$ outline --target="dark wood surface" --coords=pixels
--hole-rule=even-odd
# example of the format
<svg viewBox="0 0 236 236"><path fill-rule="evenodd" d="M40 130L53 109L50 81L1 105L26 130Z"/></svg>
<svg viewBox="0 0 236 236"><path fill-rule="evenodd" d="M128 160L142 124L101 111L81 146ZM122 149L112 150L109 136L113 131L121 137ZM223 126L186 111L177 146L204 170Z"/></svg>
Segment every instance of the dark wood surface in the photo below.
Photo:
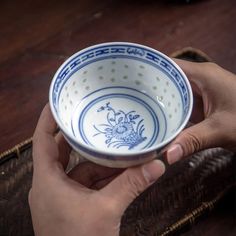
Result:
<svg viewBox="0 0 236 236"><path fill-rule="evenodd" d="M0 2L0 105L1 109L0 124L1 135L0 140L0 152L5 150L31 136L42 108L48 102L48 93L50 82L57 68L68 56L85 47L97 43L111 41L127 41L145 44L168 54L187 46L198 48L208 54L213 60L232 72L236 73L236 49L235 45L236 35L236 0L197 0L190 4L184 4L180 1L162 0L128 0L124 1L118 0L105 0L101 1L91 0L75 0L67 1L53 0L49 1L43 0L14 0L10 1L4 0ZM235 209L226 204L224 211L220 208L206 219L195 226L185 235L236 235L235 214Z"/></svg>

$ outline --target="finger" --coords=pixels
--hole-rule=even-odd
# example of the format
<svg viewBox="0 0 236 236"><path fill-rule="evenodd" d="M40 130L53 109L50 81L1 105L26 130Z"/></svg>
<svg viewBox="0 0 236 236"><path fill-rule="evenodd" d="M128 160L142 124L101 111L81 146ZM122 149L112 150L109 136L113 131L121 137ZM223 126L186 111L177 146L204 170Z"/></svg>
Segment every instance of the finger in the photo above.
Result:
<svg viewBox="0 0 236 236"><path fill-rule="evenodd" d="M191 82L196 80L196 77L198 77L202 75L205 77L205 73L203 67L204 63L200 63L192 62L184 60L174 58L173 60L177 63L185 73Z"/></svg>
<svg viewBox="0 0 236 236"><path fill-rule="evenodd" d="M70 156L71 148L65 139L61 132L60 132L56 135L55 139L59 149L59 161L62 165L64 169L65 170L68 164Z"/></svg>
<svg viewBox="0 0 236 236"><path fill-rule="evenodd" d="M83 163L82 163L73 168L68 174L69 177L83 185L90 188L93 185L95 185L95 183L118 174L122 172L124 170L122 169L114 168L110 168L98 165L94 163L90 162L85 162Z"/></svg>
<svg viewBox="0 0 236 236"><path fill-rule="evenodd" d="M43 110L41 114L34 134L33 139L33 154L34 168L36 169L39 167L46 167L51 164L56 162L58 159L58 150L57 145L55 141L54 134L56 130L57 125L56 124L51 113L51 111L48 104L47 104Z"/></svg>
<svg viewBox="0 0 236 236"><path fill-rule="evenodd" d="M49 104L46 104L40 116L38 123L36 127L35 134L36 136L42 132L47 134L52 135L54 134L57 128L56 122L55 122L51 112Z"/></svg>
<svg viewBox="0 0 236 236"><path fill-rule="evenodd" d="M194 93L200 95L200 96L203 94L204 88L208 88L208 89L212 87L212 83L216 84L215 83L218 77L220 77L221 76L216 76L216 74L220 75L222 72L222 68L221 68L217 65L214 63L209 62L199 63L193 62L177 59L173 59L181 68L185 73L191 84Z"/></svg>
<svg viewBox="0 0 236 236"><path fill-rule="evenodd" d="M169 164L172 164L187 156L204 149L213 147L217 147L219 146L221 141L219 137L220 137L219 132L214 126L214 122L211 121L211 119L207 119L191 127L186 129L181 133L179 135L167 150L166 155Z"/></svg>
<svg viewBox="0 0 236 236"><path fill-rule="evenodd" d="M204 72L203 74L204 68L202 65L205 63L196 63L178 59L172 59L181 67L187 76L190 82L192 90L193 90L194 101L193 112L191 118L194 123L198 122L203 119L204 115L203 108L202 93L202 89L199 83L199 77L205 76Z"/></svg>
<svg viewBox="0 0 236 236"><path fill-rule="evenodd" d="M159 178L165 171L165 167L163 163L159 160L155 160L141 166L130 168L125 171L104 188L99 191L104 197L109 199L109 205L113 208L114 212L116 212L121 216L125 210L132 201L149 186Z"/></svg>

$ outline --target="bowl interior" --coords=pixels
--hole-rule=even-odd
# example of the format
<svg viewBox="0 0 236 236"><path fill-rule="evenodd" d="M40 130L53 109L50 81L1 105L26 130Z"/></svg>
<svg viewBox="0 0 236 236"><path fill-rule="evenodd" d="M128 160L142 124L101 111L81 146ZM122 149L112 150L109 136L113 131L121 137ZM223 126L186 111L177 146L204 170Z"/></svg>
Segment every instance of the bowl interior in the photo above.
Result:
<svg viewBox="0 0 236 236"><path fill-rule="evenodd" d="M184 78L176 68L168 59L147 49L129 45L106 45L94 47L90 50L85 51L70 59L68 63L65 63L56 75L54 79L60 82L54 83L52 95L54 109L62 129L68 135L78 142L82 144L98 150L120 154L129 151L138 151L148 149L159 145L174 136L185 120L188 115L190 106L188 87ZM125 53L112 52L116 47L123 48ZM100 55L101 50L108 50L108 53ZM82 57L86 59L82 64Z"/></svg>

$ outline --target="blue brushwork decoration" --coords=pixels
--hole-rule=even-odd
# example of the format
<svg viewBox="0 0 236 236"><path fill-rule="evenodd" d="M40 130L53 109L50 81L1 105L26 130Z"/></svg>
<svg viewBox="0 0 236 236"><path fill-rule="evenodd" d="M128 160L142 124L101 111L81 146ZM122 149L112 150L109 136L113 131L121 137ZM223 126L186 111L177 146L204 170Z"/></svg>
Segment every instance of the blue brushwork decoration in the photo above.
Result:
<svg viewBox="0 0 236 236"><path fill-rule="evenodd" d="M101 134L105 135L106 139L105 143L107 144L107 147L114 147L119 148L123 146L128 146L128 150L132 149L148 138L142 136L145 129L144 124L143 126L143 121L138 114L134 111L130 111L127 113L121 110L115 111L108 101L105 106L101 106L96 112L107 112L106 120L107 118L107 123L101 124L99 128L93 125L97 132L94 136Z"/></svg>

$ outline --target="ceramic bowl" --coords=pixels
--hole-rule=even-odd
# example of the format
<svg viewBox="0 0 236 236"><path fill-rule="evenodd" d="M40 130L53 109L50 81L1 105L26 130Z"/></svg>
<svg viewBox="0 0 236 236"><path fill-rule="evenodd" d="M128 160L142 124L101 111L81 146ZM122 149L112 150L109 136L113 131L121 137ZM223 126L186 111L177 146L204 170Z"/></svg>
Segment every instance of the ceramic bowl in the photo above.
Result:
<svg viewBox="0 0 236 236"><path fill-rule="evenodd" d="M53 115L64 136L75 151L79 153L87 159L99 164L111 167L126 167L136 165L150 160L156 156L152 153L158 152L178 135L188 122L192 110L193 98L190 85L185 75L175 62L165 55L151 48L138 44L122 42L112 42L93 46L80 51L66 60L57 71L52 81L50 89L50 104Z"/></svg>

